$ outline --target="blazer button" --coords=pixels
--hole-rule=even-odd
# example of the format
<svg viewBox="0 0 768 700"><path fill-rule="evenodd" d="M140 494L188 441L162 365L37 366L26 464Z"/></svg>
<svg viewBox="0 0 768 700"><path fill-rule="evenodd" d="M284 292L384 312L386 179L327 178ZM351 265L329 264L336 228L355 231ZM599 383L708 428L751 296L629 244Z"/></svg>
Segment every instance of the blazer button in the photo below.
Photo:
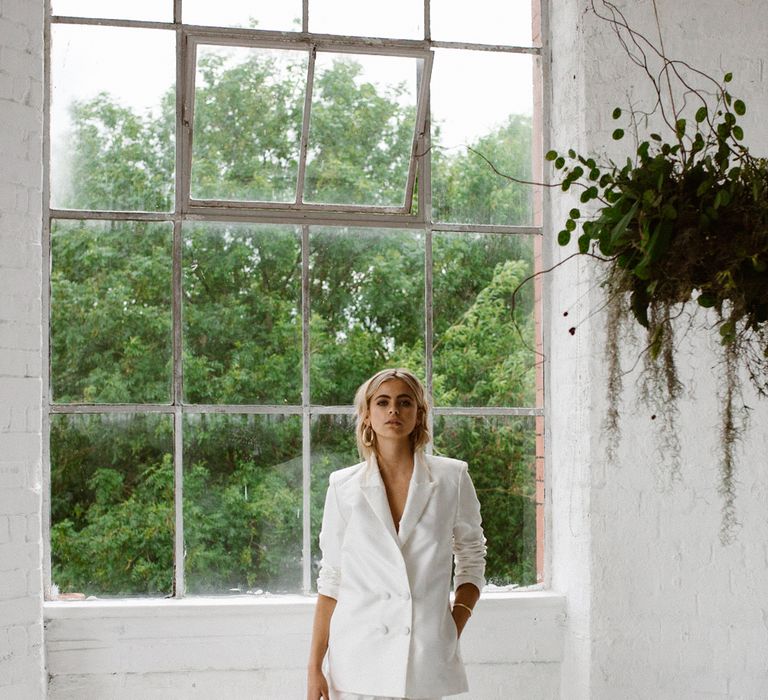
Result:
<svg viewBox="0 0 768 700"><path fill-rule="evenodd" d="M378 628L381 633L381 634L385 635L387 634L389 630L387 626L382 624Z"/></svg>
<svg viewBox="0 0 768 700"><path fill-rule="evenodd" d="M403 634L407 636L408 635L410 634L410 627L407 626L403 628Z"/></svg>
<svg viewBox="0 0 768 700"><path fill-rule="evenodd" d="M384 591L381 596L383 599L387 600L391 598L391 596L390 592L386 591Z"/></svg>
<svg viewBox="0 0 768 700"><path fill-rule="evenodd" d="M409 600L411 597L410 593L406 591L402 594L402 598L405 600Z"/></svg>

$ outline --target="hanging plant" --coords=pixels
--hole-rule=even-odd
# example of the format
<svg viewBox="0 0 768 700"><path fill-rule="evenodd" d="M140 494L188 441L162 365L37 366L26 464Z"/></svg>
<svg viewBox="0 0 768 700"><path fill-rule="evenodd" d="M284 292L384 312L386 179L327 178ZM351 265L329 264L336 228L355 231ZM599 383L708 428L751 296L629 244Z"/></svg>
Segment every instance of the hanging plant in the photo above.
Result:
<svg viewBox="0 0 768 700"><path fill-rule="evenodd" d="M675 361L675 330L695 328L702 317L694 309L709 309L701 325L715 332L722 350L720 430L722 518L721 541L731 541L735 527L734 490L735 447L746 423L748 407L740 403L740 378L746 374L760 397L768 395L768 159L753 156L743 142L744 132L738 120L748 112L746 103L730 94L731 72L719 81L681 61L669 59L665 54L656 3L652 0L659 37L659 46L630 26L620 9L608 0L600 2L608 14L601 14L591 0L592 11L612 28L628 57L644 72L655 90L655 106L650 112L614 107L612 139L623 143L633 136L633 144L624 164L575 152L551 150L544 156L563 177L558 183L533 183L501 173L487 156L474 150L498 175L521 184L579 190L584 211L573 207L556 239L561 246L570 246L575 236L579 251L547 270L539 271L522 282L551 271L573 257L588 256L607 266L603 284L607 301L608 408L605 422L608 436L608 459L613 459L620 436L620 402L624 372L619 359L623 329L642 328L647 335L639 397L649 406L660 429L660 448L673 480L680 475L680 446L677 429L678 403L683 391ZM704 89L693 88L689 74L704 82ZM646 126L653 120L662 126L653 132ZM650 67L655 60L661 66L655 74Z"/></svg>
<svg viewBox="0 0 768 700"><path fill-rule="evenodd" d="M693 71L708 82L707 91L694 90L680 72L681 63L667 58L662 50L631 28L615 5L604 3L612 15L601 17L633 40L631 58L645 69L657 93L656 111L664 129L641 138L641 125L647 115L614 107L614 141L626 141L630 132L636 140L624 165L583 155L571 150L561 153L552 149L545 156L562 175L561 190L581 187L580 199L590 213L573 208L557 238L560 245L568 246L576 235L579 253L598 257L609 267L604 284L608 297L609 405L607 423L613 438L608 449L614 449L619 431L619 409L622 372L619 362L620 326L629 319L647 331L644 398L661 412L663 434L671 454L673 475L679 468L679 447L675 422L682 388L676 370L673 322L690 303L713 310L724 363L721 427L723 516L721 538L729 541L734 527L734 448L739 435L736 405L741 370L745 370L760 395L768 393L768 160L752 156L743 142L744 132L738 121L748 110L745 102L729 94L730 72L719 82L699 71ZM663 68L657 76L650 74L645 49L655 53ZM675 86L688 98L677 107Z"/></svg>

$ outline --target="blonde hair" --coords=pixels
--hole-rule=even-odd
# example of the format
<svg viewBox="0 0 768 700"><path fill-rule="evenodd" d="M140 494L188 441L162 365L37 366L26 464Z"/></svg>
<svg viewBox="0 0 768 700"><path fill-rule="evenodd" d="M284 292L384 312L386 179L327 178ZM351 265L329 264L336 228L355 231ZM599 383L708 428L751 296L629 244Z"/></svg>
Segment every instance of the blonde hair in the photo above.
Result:
<svg viewBox="0 0 768 700"><path fill-rule="evenodd" d="M356 416L355 436L360 457L365 460L377 449L376 436L372 429L370 431L373 437L370 445L366 445L363 439L364 432L370 425L367 421L370 401L374 394L384 382L394 379L400 379L406 383L413 392L417 407L417 423L409 437L411 444L412 451L423 450L430 440L430 436L427 422L429 407L423 385L413 373L403 368L381 370L372 376L358 388L354 400Z"/></svg>

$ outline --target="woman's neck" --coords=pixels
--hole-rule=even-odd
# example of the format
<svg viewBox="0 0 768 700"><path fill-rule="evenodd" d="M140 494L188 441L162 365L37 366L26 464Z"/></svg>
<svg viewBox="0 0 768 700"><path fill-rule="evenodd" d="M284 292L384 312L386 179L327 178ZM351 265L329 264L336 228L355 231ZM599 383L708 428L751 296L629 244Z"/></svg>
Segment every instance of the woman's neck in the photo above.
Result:
<svg viewBox="0 0 768 700"><path fill-rule="evenodd" d="M414 455L409 441L404 443L403 442L391 443L382 441L377 447L377 460L380 471L394 475L410 475L413 468L414 459Z"/></svg>

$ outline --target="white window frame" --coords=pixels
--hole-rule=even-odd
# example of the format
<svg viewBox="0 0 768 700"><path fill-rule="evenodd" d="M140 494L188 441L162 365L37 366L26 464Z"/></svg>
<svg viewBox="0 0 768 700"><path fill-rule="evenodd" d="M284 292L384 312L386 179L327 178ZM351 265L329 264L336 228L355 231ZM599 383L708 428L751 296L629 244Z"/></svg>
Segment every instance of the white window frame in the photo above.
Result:
<svg viewBox="0 0 768 700"><path fill-rule="evenodd" d="M346 226L422 230L425 235L425 358L426 388L430 403L433 394L432 375L433 316L432 311L432 240L434 232L465 232L533 236L536 266L541 269L541 192L534 193L534 225L526 226L441 222L432 220L429 105L428 100L433 48L528 54L535 57L533 166L534 180L541 180L542 107L548 75L542 47L435 41L430 38L430 0L424 0L424 40L397 40L385 38L315 34L307 32L310 0L303 0L302 32L285 32L186 25L181 22L182 0L173 0L174 22L165 22L56 16L51 13L51 0L45 0L45 84L43 158L43 255L48 264L43 266L43 476L44 590L46 599L51 599L50 486L50 418L57 414L161 413L172 416L174 429L175 516L173 598L185 596L184 559L183 504L183 418L185 414L208 413L301 415L302 421L303 516L302 583L304 594L311 593L310 466L310 432L312 415L353 415L354 407L316 405L310 403L309 348L309 235L311 226ZM315 49L397 56L412 56L425 59L408 184L413 192L414 162L419 166L418 208L414 215L408 206L398 209L343 205L316 205L257 202L232 202L192 200L189 195L192 127L191 121L195 66L195 45L205 44L270 47L305 47L311 52ZM57 209L50 207L51 25L68 24L165 30L176 33L176 139L175 198L173 211L164 212ZM50 233L52 220L97 220L160 221L173 223L173 384L170 404L54 404L51 399L50 300ZM194 405L183 402L181 295L182 269L182 223L191 221L273 223L301 226L302 265L302 399L300 405ZM536 406L466 407L433 407L432 416L534 416L537 435L543 436L543 370L537 373ZM543 452L537 438L537 549L544 540ZM541 289L538 276L535 283L536 351L543 354L540 301ZM544 580L544 556L537 551L538 578ZM303 132L307 129L307 114L305 109Z"/></svg>

